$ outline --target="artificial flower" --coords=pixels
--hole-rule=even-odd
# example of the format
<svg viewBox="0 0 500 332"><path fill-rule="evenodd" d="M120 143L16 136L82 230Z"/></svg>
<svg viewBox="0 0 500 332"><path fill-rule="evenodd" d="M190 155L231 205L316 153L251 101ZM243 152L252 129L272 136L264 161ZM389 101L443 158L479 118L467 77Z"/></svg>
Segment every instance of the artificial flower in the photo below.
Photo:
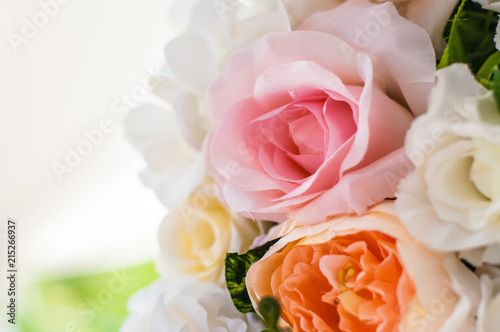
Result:
<svg viewBox="0 0 500 332"><path fill-rule="evenodd" d="M402 149L405 134L415 116L425 112L429 93L434 83L435 67L434 51L428 35L423 29L400 16L392 3L373 4L367 0L351 0L329 11L313 14L302 24L297 32L269 34L250 48L235 55L209 90L207 98L210 117L213 126L204 145L207 172L215 179L220 198L234 211L255 217L283 221L290 212L296 220L307 223L318 222L333 214L355 212L361 215L371 205L394 195L397 181L407 173L401 166L405 159ZM396 181L388 181L384 174L396 174Z"/></svg>

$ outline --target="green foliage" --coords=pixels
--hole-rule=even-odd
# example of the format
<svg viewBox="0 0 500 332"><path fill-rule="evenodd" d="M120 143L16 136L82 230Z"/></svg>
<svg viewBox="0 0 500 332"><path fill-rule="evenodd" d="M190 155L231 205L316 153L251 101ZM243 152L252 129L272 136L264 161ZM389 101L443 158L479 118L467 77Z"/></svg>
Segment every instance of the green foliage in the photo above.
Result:
<svg viewBox="0 0 500 332"><path fill-rule="evenodd" d="M251 250L244 254L240 255L236 253L227 253L225 261L225 275L227 287L236 308L242 313L255 312L250 299L246 286L246 275L251 265L261 259L272 245L278 241L279 239L268 242L261 246Z"/></svg>
<svg viewBox="0 0 500 332"><path fill-rule="evenodd" d="M20 325L23 332L47 332L62 331L99 332L118 331L124 320L128 315L126 305L130 297L141 288L145 287L155 280L158 276L152 263L99 274L59 279L46 279L40 281L27 290L27 295L20 304Z"/></svg>
<svg viewBox="0 0 500 332"><path fill-rule="evenodd" d="M491 55L484 63L479 70L476 75L476 79L481 83L486 86L487 86L491 79L495 70L500 64L500 52L498 51L497 51Z"/></svg>
<svg viewBox="0 0 500 332"><path fill-rule="evenodd" d="M498 67L499 66L495 67L491 82L490 83L490 90L492 90L494 94L495 101L497 108L497 110L500 110L500 71Z"/></svg>
<svg viewBox="0 0 500 332"><path fill-rule="evenodd" d="M476 76L476 80L489 90L493 91L493 93L497 109L500 113L500 72L499 68L500 62L500 52L498 51L489 57L483 65L479 70Z"/></svg>
<svg viewBox="0 0 500 332"><path fill-rule="evenodd" d="M458 9L454 16L450 30L448 38L448 43L440 62L437 68L440 69L448 66L453 63L460 62L467 62L467 60L464 49L458 29L459 22L461 22L460 17L463 13L463 9L465 4L467 0L462 0Z"/></svg>
<svg viewBox="0 0 500 332"><path fill-rule="evenodd" d="M443 55L438 65L438 69L446 67L454 63L462 62L468 64L474 73L478 73L483 64L490 56L496 52L494 39L498 18L497 13L482 9L481 5L476 3L471 0L462 0L455 12L454 17L445 31L446 38L448 43Z"/></svg>
<svg viewBox="0 0 500 332"><path fill-rule="evenodd" d="M281 332L277 325L281 312L281 308L280 304L276 298L272 297L266 297L261 300L258 306L264 321L268 328L260 332Z"/></svg>

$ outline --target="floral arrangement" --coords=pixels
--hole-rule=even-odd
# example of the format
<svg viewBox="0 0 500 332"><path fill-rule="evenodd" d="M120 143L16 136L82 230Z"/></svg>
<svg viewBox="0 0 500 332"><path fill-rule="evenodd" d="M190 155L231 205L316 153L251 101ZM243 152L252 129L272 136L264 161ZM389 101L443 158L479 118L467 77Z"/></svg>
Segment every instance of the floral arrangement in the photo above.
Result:
<svg viewBox="0 0 500 332"><path fill-rule="evenodd" d="M154 189L169 211L159 230L160 256L156 265L162 277L129 301L130 315L120 331L232 331L459 331L500 332L500 87L500 37L496 36L500 2L483 0L181 0L172 9L172 18L182 32L165 47L165 65L153 100L135 109L126 120L129 139L145 157L149 167L141 176L144 183Z"/></svg>

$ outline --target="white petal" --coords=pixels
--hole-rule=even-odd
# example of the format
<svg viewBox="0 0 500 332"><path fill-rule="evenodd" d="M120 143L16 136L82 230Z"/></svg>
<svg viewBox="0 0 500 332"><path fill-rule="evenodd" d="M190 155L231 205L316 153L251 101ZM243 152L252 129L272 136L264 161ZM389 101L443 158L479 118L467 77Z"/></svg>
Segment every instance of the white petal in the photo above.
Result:
<svg viewBox="0 0 500 332"><path fill-rule="evenodd" d="M278 0L255 2L246 0L247 2L243 1L233 10L234 22L228 23L229 32L233 40L237 43L243 43L249 41L255 40L266 34L276 32L285 32L290 31L290 25L287 14L280 1Z"/></svg>
<svg viewBox="0 0 500 332"><path fill-rule="evenodd" d="M283 0L285 6L287 10L290 17L292 28L294 29L304 21L307 17L316 12L327 10L334 8L344 2L344 0L310 0L306 1L302 0Z"/></svg>
<svg viewBox="0 0 500 332"><path fill-rule="evenodd" d="M180 82L173 77L169 76L163 76L160 83L153 90L154 94L162 100L171 105L173 105L176 99L179 94L185 91Z"/></svg>
<svg viewBox="0 0 500 332"><path fill-rule="evenodd" d="M458 261L453 255L449 255L445 258L444 263L445 267L451 278L451 285L454 291L458 294L460 298L453 312L446 321L444 326L439 330L443 332L447 331L452 332L467 332L474 331L475 327L475 317L480 301L480 286L478 278L459 261Z"/></svg>
<svg viewBox="0 0 500 332"><path fill-rule="evenodd" d="M495 332L500 330L500 318L498 314L500 311L500 278L492 278L487 275L481 275L481 289L482 297L477 314L477 324L478 332Z"/></svg>
<svg viewBox="0 0 500 332"><path fill-rule="evenodd" d="M181 129L185 139L196 150L200 151L204 140L209 128L208 120L205 115L205 112L201 105L202 101L198 96L187 93L181 93L178 97L175 103L175 112L178 118Z"/></svg>
<svg viewBox="0 0 500 332"><path fill-rule="evenodd" d="M244 314L239 313L233 305L228 291L214 284L199 282L189 276L177 279L160 279L156 281L147 288L138 292L131 298L130 302L141 302L145 305L139 308L129 305L130 316L126 319L120 330L122 332L160 332L164 331L175 332L189 332L193 331L208 332L216 331L231 332L247 332L247 325ZM136 325L132 324L139 320L142 324Z"/></svg>
<svg viewBox="0 0 500 332"><path fill-rule="evenodd" d="M170 10L169 16L172 21L176 23L181 30L185 30L190 22L191 18L191 14L196 5L200 0L179 0L175 2Z"/></svg>
<svg viewBox="0 0 500 332"><path fill-rule="evenodd" d="M500 24L498 24L496 29L495 38L494 36L495 45L498 51L499 49L500 51ZM500 7L499 10L500 12Z"/></svg>
<svg viewBox="0 0 500 332"><path fill-rule="evenodd" d="M219 71L218 66L218 62L213 54L210 46L207 42L201 35L193 33L186 33L171 41L165 48L165 53L169 67L176 77L188 86L202 94L208 87L211 83L218 75Z"/></svg>
<svg viewBox="0 0 500 332"><path fill-rule="evenodd" d="M438 54L442 54L446 45L443 40L442 35L449 18L459 0L417 0L409 1L408 8L407 18L424 28L429 34L436 49Z"/></svg>
<svg viewBox="0 0 500 332"><path fill-rule="evenodd" d="M143 155L148 165L148 169L141 174L141 178L146 185L154 189L161 202L168 208L182 203L192 190L201 180L204 175L204 169L201 154L188 146L181 137L175 114L158 106L145 105L130 112L124 121L126 128L127 136L131 142Z"/></svg>

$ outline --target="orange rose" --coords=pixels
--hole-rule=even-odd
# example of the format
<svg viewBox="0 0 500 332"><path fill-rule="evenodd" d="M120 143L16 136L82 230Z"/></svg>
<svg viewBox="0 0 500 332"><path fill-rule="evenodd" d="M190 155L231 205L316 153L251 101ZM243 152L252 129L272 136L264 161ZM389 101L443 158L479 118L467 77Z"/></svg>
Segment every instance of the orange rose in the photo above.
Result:
<svg viewBox="0 0 500 332"><path fill-rule="evenodd" d="M440 256L415 243L397 219L392 202L385 202L375 207L363 216L340 216L318 225L296 228L274 245L262 260L252 266L247 275L247 288L255 305L262 297L272 295L280 300L283 312L282 317L285 322L293 327L293 331L366 331L438 331L453 314L460 299L456 287L450 280L448 268L467 270L457 259L451 256ZM474 323L472 317L463 317L465 325Z"/></svg>

